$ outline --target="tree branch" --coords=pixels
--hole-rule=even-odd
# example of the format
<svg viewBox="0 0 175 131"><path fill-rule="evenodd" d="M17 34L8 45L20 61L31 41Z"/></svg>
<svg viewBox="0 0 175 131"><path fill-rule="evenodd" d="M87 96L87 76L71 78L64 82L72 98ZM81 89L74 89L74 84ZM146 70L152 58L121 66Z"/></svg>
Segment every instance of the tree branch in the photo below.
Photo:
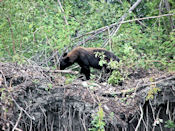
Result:
<svg viewBox="0 0 175 131"><path fill-rule="evenodd" d="M81 35L75 38L74 37L74 41L76 39L78 39L82 37L87 35L94 34L96 35L107 30L109 29L107 28L111 28L121 23L122 24L126 23L133 22L140 20L143 20L152 19L164 17L171 16L175 15L175 14L165 14L163 15L153 16L140 18L129 20L121 22L114 23L108 26L102 27L96 30L91 31L87 33Z"/></svg>
<svg viewBox="0 0 175 131"><path fill-rule="evenodd" d="M66 73L70 74L74 74L75 75L79 73L77 71L67 70L51 70L48 72L55 73L63 73L68 74Z"/></svg>
<svg viewBox="0 0 175 131"><path fill-rule="evenodd" d="M67 26L68 24L68 22L65 15L64 10L60 1L61 0L57 0L58 3L60 7L61 11L64 15L64 19Z"/></svg>
<svg viewBox="0 0 175 131"><path fill-rule="evenodd" d="M120 18L118 23L119 23L117 27L114 26L113 30L111 32L110 36L113 37L117 32L121 26L122 22L124 21L128 14L129 14L139 5L142 0L137 0L136 4L135 2L134 5L127 11L129 12L127 12ZM104 45L104 46L108 44L109 40L107 38L106 40L103 45Z"/></svg>
<svg viewBox="0 0 175 131"><path fill-rule="evenodd" d="M11 24L12 26L10 18L8 16L7 19L9 24L11 35L12 40L13 44L13 53L16 54L15 45L15 41L13 35L13 31L11 27L12 27Z"/></svg>

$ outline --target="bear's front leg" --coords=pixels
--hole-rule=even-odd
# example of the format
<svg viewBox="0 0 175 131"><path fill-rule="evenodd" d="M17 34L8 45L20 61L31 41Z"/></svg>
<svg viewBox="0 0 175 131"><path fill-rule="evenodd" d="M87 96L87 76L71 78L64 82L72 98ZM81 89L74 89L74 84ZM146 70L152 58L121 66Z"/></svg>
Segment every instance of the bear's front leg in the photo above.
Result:
<svg viewBox="0 0 175 131"><path fill-rule="evenodd" d="M88 80L90 79L90 68L88 67L82 67L80 71L80 73L85 75L87 81Z"/></svg>

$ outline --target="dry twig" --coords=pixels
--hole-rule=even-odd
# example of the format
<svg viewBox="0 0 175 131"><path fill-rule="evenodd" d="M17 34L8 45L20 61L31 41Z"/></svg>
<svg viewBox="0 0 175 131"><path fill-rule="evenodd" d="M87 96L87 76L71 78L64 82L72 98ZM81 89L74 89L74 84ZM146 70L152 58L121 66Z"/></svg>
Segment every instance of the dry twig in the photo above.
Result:
<svg viewBox="0 0 175 131"><path fill-rule="evenodd" d="M20 110L20 113L16 123L12 130L12 131L19 130L17 131L22 131L22 130L17 128L17 127L22 116L22 112L24 111Z"/></svg>
<svg viewBox="0 0 175 131"><path fill-rule="evenodd" d="M143 110L141 104L139 106L141 113L140 118L136 127L135 131L138 131L138 129L141 123L141 121L143 118Z"/></svg>

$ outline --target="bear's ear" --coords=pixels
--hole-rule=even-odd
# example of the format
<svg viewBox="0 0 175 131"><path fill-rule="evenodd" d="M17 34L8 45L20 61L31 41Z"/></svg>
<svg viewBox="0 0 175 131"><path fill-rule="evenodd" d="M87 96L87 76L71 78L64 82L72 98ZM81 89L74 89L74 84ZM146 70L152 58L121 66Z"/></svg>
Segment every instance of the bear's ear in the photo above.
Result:
<svg viewBox="0 0 175 131"><path fill-rule="evenodd" d="M63 57L67 56L67 53L65 53L64 52Z"/></svg>

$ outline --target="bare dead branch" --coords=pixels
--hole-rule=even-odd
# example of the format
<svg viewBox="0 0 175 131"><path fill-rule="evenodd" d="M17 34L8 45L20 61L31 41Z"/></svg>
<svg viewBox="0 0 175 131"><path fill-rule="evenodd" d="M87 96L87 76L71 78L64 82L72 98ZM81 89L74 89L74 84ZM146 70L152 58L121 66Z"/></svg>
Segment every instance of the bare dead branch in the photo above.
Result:
<svg viewBox="0 0 175 131"><path fill-rule="evenodd" d="M164 17L171 16L175 15L175 14L162 14L164 15L153 16L141 18L134 19L125 21L117 22L112 24L108 26L102 27L96 30L94 30L90 32L83 34L73 39L73 41L76 39L78 39L85 36L93 34L94 35L90 36L84 40L79 42L78 41L78 45L80 45L87 42L88 41L96 37L96 35L97 35L103 32L108 30L109 29L114 27L115 26L120 25L118 24L123 24L137 21L142 20L154 19ZM108 41L107 39L106 41ZM104 43L106 43L105 41Z"/></svg>
<svg viewBox="0 0 175 131"><path fill-rule="evenodd" d="M159 18L164 17L171 16L175 15L175 14L165 14L163 15L153 16L141 18L133 19L134 20L129 20L121 22L123 25L123 23L127 23L136 21L141 20L145 20Z"/></svg>
<svg viewBox="0 0 175 131"><path fill-rule="evenodd" d="M71 74L78 74L78 71L66 70L51 70L48 72L55 73L63 73L68 74L66 73Z"/></svg>
<svg viewBox="0 0 175 131"><path fill-rule="evenodd" d="M64 12L64 10L60 1L61 0L57 0L58 3L60 7L61 11L64 15L64 19L67 26L68 24L68 22Z"/></svg>
<svg viewBox="0 0 175 131"><path fill-rule="evenodd" d="M119 25L118 23L117 28L115 25L112 31L111 32L110 36L113 37L119 29L120 28L122 23L120 22L123 22L127 16L129 14L137 7L142 0L137 0L135 4L134 2L134 4L128 11L128 12L123 15L119 20ZM104 43L103 45L106 46L106 44L107 44L109 40L107 39Z"/></svg>
<svg viewBox="0 0 175 131"><path fill-rule="evenodd" d="M24 111L20 110L20 113L16 123L12 130L13 131L17 130L17 127L22 116L22 112ZM18 131L23 131L20 129L18 129Z"/></svg>
<svg viewBox="0 0 175 131"><path fill-rule="evenodd" d="M138 131L138 129L141 123L141 121L143 118L143 110L141 104L139 106L141 112L140 117L140 118L136 127L135 131Z"/></svg>
<svg viewBox="0 0 175 131"><path fill-rule="evenodd" d="M30 116L26 110L25 110L21 107L20 107L16 101L12 96L13 95L10 95L14 103L15 103L19 110L22 110L30 119L35 120L34 116ZM11 94L11 93L10 92L10 94Z"/></svg>

